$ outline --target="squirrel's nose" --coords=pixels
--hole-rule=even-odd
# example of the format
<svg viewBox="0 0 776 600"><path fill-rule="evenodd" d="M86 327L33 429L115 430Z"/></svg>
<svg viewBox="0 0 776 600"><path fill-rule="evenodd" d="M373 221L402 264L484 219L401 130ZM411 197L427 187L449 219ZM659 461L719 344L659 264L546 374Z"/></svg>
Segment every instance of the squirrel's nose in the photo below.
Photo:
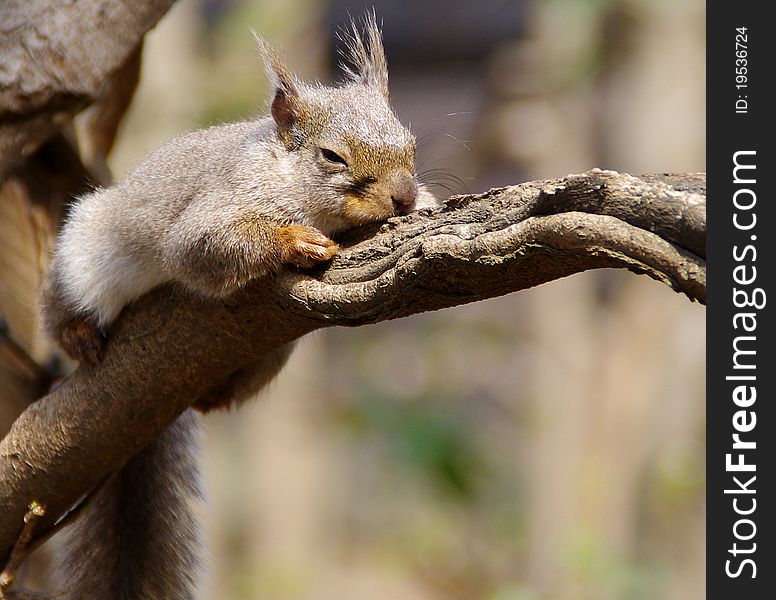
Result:
<svg viewBox="0 0 776 600"><path fill-rule="evenodd" d="M414 209L418 193L418 187L414 178L406 175L393 178L391 198L396 214L401 215L407 215Z"/></svg>

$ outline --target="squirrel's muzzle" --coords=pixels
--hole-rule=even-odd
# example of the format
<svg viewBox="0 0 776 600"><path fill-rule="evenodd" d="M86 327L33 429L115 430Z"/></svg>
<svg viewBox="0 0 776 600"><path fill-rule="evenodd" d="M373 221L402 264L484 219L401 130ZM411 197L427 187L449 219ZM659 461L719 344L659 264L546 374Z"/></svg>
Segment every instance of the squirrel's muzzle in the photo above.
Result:
<svg viewBox="0 0 776 600"><path fill-rule="evenodd" d="M418 194L418 187L414 177L404 173L393 173L389 178L389 183L391 191L391 198L394 208L396 215L406 215L414 210Z"/></svg>

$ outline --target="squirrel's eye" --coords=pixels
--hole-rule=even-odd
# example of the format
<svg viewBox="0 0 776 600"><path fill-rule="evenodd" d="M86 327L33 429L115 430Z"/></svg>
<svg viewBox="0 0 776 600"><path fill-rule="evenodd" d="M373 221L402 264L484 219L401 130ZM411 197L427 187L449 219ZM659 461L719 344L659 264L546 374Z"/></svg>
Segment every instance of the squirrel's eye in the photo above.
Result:
<svg viewBox="0 0 776 600"><path fill-rule="evenodd" d="M332 163L337 163L342 165L347 166L347 161L337 153L329 149L321 148L321 152L323 157L328 161Z"/></svg>

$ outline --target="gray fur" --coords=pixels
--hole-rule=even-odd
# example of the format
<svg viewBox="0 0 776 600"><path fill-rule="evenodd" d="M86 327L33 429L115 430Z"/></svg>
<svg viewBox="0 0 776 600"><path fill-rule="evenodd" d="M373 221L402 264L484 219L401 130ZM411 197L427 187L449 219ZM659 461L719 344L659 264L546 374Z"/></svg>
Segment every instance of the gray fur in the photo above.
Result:
<svg viewBox="0 0 776 600"><path fill-rule="evenodd" d="M388 71L381 34L374 10L367 13L363 21L364 33L360 34L356 21L351 21L351 32L342 37L348 49L347 57L354 66L353 70L345 64L343 70L348 78L355 83L359 83L376 89L387 99L389 94L388 85Z"/></svg>
<svg viewBox="0 0 776 600"><path fill-rule="evenodd" d="M78 199L67 217L43 285L41 302L44 329L74 356L99 356L99 352L80 353L68 344L78 344L79 336L65 336L64 332L95 330L72 327L83 322L107 332L124 307L159 284L177 282L193 293L219 298L287 263L302 265L332 257L337 247L325 237L360 223L385 220L394 214L406 214L416 203L429 206L433 198L415 179L415 138L397 119L387 100L387 68L374 15L367 20L366 43L356 34L350 44L357 71L350 73L350 81L339 88L303 83L288 70L268 44L259 38L259 46L272 86L271 115L188 133L169 141L144 159L126 178L110 188L96 190ZM190 450L193 415L188 414L128 463L91 501L86 513L74 527L68 600L187 600L192 598L197 546L196 524L186 505L199 495ZM250 368L240 370L194 403L201 410L223 407L263 388L282 368L293 346L289 345L260 356Z"/></svg>
<svg viewBox="0 0 776 600"><path fill-rule="evenodd" d="M44 325L55 339L63 322L77 315L93 318L102 329L107 329L123 307L162 282L179 281L192 290L212 297L225 294L267 271L265 264L243 264L242 246L229 238L229 225L251 218L316 227L327 236L359 223L346 213L346 190L356 176L376 179L369 201L373 208L361 221L382 220L394 213L389 191L378 188L394 170L414 179L414 136L399 123L385 97L375 89L356 82L337 89L293 81L293 88L307 118L294 125L296 137L303 142L290 152L280 137L277 125L270 116L218 126L176 137L152 153L123 180L112 187L87 194L75 204L63 227L48 276L47 286L59 294L43 300ZM234 263L232 271L220 285L199 280L199 274L213 270L202 264L189 265L189 257L202 251L204 246L218 250ZM320 157L320 146L349 157L353 163L350 171L335 171ZM288 79L288 73L276 63L269 57L268 69L276 72L276 80ZM224 256L217 256L213 267L221 268ZM420 186L419 196L430 195Z"/></svg>

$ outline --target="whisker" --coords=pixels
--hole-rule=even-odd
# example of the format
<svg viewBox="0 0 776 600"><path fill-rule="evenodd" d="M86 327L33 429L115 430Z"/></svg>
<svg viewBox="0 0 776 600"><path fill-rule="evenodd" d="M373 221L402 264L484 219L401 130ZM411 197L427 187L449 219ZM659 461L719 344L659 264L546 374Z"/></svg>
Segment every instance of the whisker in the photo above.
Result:
<svg viewBox="0 0 776 600"><path fill-rule="evenodd" d="M452 193L459 192L469 193L469 187L464 180L447 169L439 168L421 170L417 175L419 181L425 184L442 187Z"/></svg>
<svg viewBox="0 0 776 600"><path fill-rule="evenodd" d="M426 182L425 185L433 187L437 187L445 189L449 194L454 195L458 193L459 192L455 190L449 186L445 184L438 182Z"/></svg>
<svg viewBox="0 0 776 600"><path fill-rule="evenodd" d="M444 114L428 119L424 120L423 124L419 128L417 134L427 130L431 125L440 121L447 118L459 116L465 116L475 114L474 111L460 111L458 112L453 112ZM431 134L438 134L439 132L434 132Z"/></svg>
<svg viewBox="0 0 776 600"><path fill-rule="evenodd" d="M420 171L420 175L425 176L442 176L450 178L461 179L456 175L449 169L437 168L432 169L427 169Z"/></svg>
<svg viewBox="0 0 776 600"><path fill-rule="evenodd" d="M466 150L471 152L471 148L467 145L467 142L459 139L451 134L447 133L443 134L447 137L452 139L461 144ZM469 140L468 142L471 143Z"/></svg>
<svg viewBox="0 0 776 600"><path fill-rule="evenodd" d="M432 133L428 133L418 136L416 136L416 147L419 148L423 146L424 146L425 142L434 134Z"/></svg>
<svg viewBox="0 0 776 600"><path fill-rule="evenodd" d="M429 161L424 160L424 164L428 164L431 165L445 162L455 158L455 154L448 154L448 155L437 158L433 160Z"/></svg>

